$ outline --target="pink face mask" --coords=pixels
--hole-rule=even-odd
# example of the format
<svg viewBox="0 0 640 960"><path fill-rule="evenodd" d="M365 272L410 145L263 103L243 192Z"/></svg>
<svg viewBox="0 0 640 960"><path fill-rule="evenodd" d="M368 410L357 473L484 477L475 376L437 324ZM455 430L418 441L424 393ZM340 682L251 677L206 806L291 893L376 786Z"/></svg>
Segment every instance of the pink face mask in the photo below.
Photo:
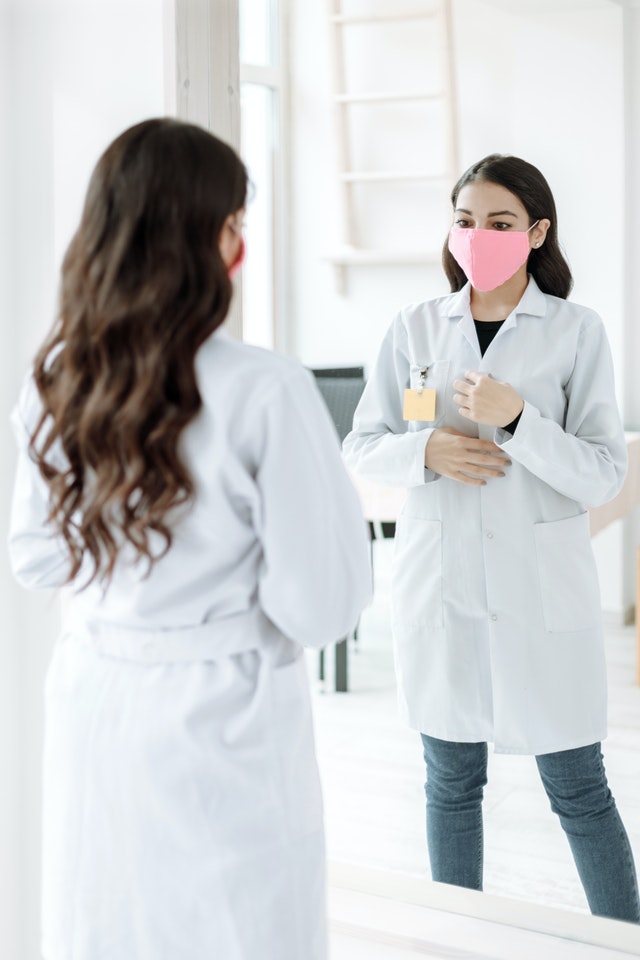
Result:
<svg viewBox="0 0 640 960"><path fill-rule="evenodd" d="M452 227L449 235L448 248L474 288L480 291L491 291L511 278L526 261L530 252L528 233L539 222L537 221L526 231L522 231L463 228Z"/></svg>
<svg viewBox="0 0 640 960"><path fill-rule="evenodd" d="M229 278L233 280L241 268L246 256L246 247L244 239L241 237L240 244L240 248L236 259L232 265L228 269Z"/></svg>

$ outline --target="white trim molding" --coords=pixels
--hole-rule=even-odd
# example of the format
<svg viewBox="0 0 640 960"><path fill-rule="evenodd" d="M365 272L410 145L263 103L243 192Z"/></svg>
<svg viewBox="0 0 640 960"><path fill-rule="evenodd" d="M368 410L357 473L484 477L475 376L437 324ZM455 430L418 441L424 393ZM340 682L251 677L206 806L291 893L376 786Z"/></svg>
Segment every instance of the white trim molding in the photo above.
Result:
<svg viewBox="0 0 640 960"><path fill-rule="evenodd" d="M166 114L204 127L240 151L240 76L239 53L239 0L164 0L165 100ZM242 338L242 309L241 284L237 282L233 301L226 324L227 331L237 338Z"/></svg>
<svg viewBox="0 0 640 960"><path fill-rule="evenodd" d="M240 144L239 0L165 0L165 43L166 105L168 113L202 126L237 148Z"/></svg>

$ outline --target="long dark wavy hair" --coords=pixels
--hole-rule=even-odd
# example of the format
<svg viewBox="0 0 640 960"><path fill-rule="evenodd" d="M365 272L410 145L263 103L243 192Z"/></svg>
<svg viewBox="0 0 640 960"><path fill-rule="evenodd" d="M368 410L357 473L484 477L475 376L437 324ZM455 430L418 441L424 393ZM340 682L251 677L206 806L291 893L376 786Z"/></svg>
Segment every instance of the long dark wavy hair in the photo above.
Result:
<svg viewBox="0 0 640 960"><path fill-rule="evenodd" d="M491 154L469 167L460 178L453 189L451 196L452 206L456 208L458 196L463 187L472 181L487 181L503 186L518 198L526 209L532 226L539 219L547 218L551 222L542 247L531 249L526 267L543 292L566 299L573 285L571 270L560 248L558 238L556 205L550 187L543 175L535 166L517 157L509 155ZM467 277L449 250L447 237L443 246L442 261L452 292L461 289L467 281Z"/></svg>
<svg viewBox="0 0 640 960"><path fill-rule="evenodd" d="M244 208L247 191L247 171L233 149L200 127L171 119L151 119L129 128L109 146L97 164L90 181L81 220L63 261L58 316L35 358L33 376L42 402L42 414L32 434L30 451L49 487L49 521L64 539L72 561L67 583L76 580L86 559L92 562L85 586L96 578L107 586L120 550L127 546L150 567L173 543L168 512L192 499L195 485L177 450L181 433L202 407L193 363L199 347L224 321L232 299L232 285L217 243L227 217Z"/></svg>

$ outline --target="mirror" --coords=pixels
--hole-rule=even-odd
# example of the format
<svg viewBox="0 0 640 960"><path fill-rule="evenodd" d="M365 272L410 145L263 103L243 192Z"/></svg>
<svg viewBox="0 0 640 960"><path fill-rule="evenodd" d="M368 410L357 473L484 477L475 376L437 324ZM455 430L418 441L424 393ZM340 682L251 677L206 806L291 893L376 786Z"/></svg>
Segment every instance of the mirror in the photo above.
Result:
<svg viewBox="0 0 640 960"><path fill-rule="evenodd" d="M310 366L371 364L390 321L400 306L449 292L437 255L449 225L448 184L401 177L412 171L436 172L442 164L442 113L434 102L392 101L391 95L436 88L437 70L427 51L433 50L433 24L422 22L353 24L343 31L343 77L333 77L331 63L340 54L322 5L312 9L299 0L291 4L290 25L293 192L290 291L292 324L287 347ZM624 220L623 9L613 2L527 2L523 0L453 0L453 20L458 172L489 152L511 152L535 163L549 180L558 204L561 240L574 272L573 301L590 305L604 318L613 351L621 406L624 377ZM373 545L376 592L373 608L365 612L350 652L351 693L316 696L318 747L326 783L330 857L420 875L426 868L423 792L424 772L419 738L397 718L388 608L391 543L378 539ZM485 800L485 890L567 909L586 911L586 903L564 835L549 807L532 758L492 756ZM623 624L634 598L622 566L633 562L619 522L593 540L600 572L603 605L609 624L610 735L603 748L610 782L640 864L640 813L636 798L639 773L636 751L640 698L634 683L634 636ZM390 11L384 0L344 0L341 11L354 18ZM347 94L387 93L390 100L335 105L331 98L337 81ZM398 179L363 179L347 185L336 176L346 156L349 169L370 174L393 171ZM339 260L345 234L364 256ZM593 222L594 201L604 220ZM344 130L336 132L336 109ZM343 274L336 280L335 262Z"/></svg>

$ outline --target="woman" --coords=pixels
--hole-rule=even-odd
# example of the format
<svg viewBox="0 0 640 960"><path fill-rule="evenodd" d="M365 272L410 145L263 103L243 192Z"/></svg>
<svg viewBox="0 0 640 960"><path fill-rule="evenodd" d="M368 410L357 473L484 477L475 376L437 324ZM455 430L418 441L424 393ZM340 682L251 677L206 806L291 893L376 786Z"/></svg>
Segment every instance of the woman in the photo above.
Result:
<svg viewBox="0 0 640 960"><path fill-rule="evenodd" d="M154 960L186 956L190 960L325 957L323 822L302 644L318 647L343 636L355 622L371 590L366 537L359 504L343 467L334 428L308 373L296 362L237 342L220 331L233 295L230 275L243 259L242 223L247 187L246 170L232 149L203 130L174 120L156 119L129 128L105 151L93 174L80 224L63 263L59 318L39 351L14 417L20 451L10 542L15 575L26 587L64 587L64 625L47 678L44 817L44 944L45 960Z"/></svg>
<svg viewBox="0 0 640 960"><path fill-rule="evenodd" d="M586 507L606 502L619 491L626 470L626 447L615 396L610 354L602 322L594 312L566 301L573 280L558 245L555 203L547 182L535 167L515 157L490 155L468 169L453 189L454 222L442 257L452 294L402 309L389 330L344 446L348 466L372 479L409 488L396 536L392 595L394 629L401 704L410 724L421 733L427 770L427 833L432 876L437 880L481 890L483 861L482 800L489 740L498 752L534 755L552 807L565 830L592 912L635 922L640 921L637 882L631 849L606 781L599 745L606 734L606 676L597 575L591 548Z"/></svg>

